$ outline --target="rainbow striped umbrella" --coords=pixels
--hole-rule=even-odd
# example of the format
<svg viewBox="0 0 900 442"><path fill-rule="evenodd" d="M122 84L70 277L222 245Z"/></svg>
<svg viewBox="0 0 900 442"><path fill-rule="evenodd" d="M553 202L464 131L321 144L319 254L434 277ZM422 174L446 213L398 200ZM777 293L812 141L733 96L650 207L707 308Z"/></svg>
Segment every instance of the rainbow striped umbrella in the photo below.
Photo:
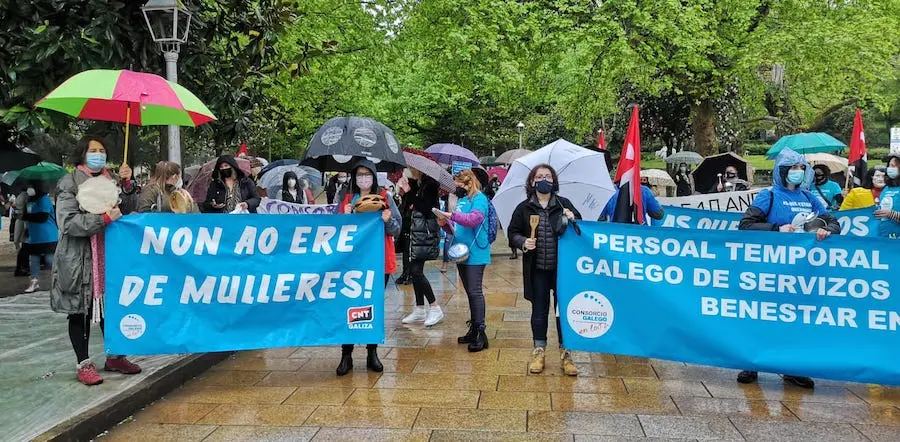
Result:
<svg viewBox="0 0 900 442"><path fill-rule="evenodd" d="M36 107L55 110L82 119L126 123L126 131L125 154L127 159L128 133L129 125L149 126L158 125L198 126L217 119L198 98L185 88L156 75L125 70L89 70L73 76L37 103Z"/></svg>

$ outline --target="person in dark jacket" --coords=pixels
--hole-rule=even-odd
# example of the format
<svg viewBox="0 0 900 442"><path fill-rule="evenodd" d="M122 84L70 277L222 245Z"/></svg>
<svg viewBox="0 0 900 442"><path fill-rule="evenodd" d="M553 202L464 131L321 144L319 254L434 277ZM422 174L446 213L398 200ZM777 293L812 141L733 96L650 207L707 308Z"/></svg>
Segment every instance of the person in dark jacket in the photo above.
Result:
<svg viewBox="0 0 900 442"><path fill-rule="evenodd" d="M679 197L692 195L694 185L687 163L681 162L673 178L676 185L676 195Z"/></svg>
<svg viewBox="0 0 900 442"><path fill-rule="evenodd" d="M330 178L326 186L326 196L328 204L335 204L339 202L336 198L340 195L346 193L349 183L349 178L348 174L344 172L340 172Z"/></svg>
<svg viewBox="0 0 900 442"><path fill-rule="evenodd" d="M306 180L298 178L296 173L289 171L284 174L283 179L281 195L281 200L285 202L300 204L315 204L314 198Z"/></svg>
<svg viewBox="0 0 900 442"><path fill-rule="evenodd" d="M229 213L240 207L247 210L251 213L255 213L261 200L257 191L256 184L239 168L235 159L230 155L223 155L217 161L212 174L212 181L209 186L203 208L204 213Z"/></svg>
<svg viewBox="0 0 900 442"><path fill-rule="evenodd" d="M402 274L394 281L399 285L405 285L412 284L412 279L410 275L410 234L413 203L419 188L417 181L413 179L411 174L410 169L404 169L404 175L398 183L398 192L395 196L395 200L399 194L400 200L397 204L402 218L401 232L396 242L396 248L401 251L402 259Z"/></svg>
<svg viewBox="0 0 900 442"><path fill-rule="evenodd" d="M414 311L403 319L401 323L408 324L423 322L426 327L430 327L440 322L444 317L441 307L437 303L431 286L424 274L424 266L426 261L439 258L440 229L437 218L432 209L439 208L438 194L440 185L434 179L423 174L414 168L409 168L411 174L409 198L405 198L410 204L409 216L410 222L408 245L410 260L409 265L409 276L413 284L416 304ZM426 309L425 304L426 298L430 307Z"/></svg>
<svg viewBox="0 0 900 442"><path fill-rule="evenodd" d="M547 343L548 316L552 310L550 308L550 293L553 292L553 306L557 306L558 300L556 289L558 254L558 237L564 233L570 220L581 219L581 215L569 200L558 195L559 187L557 173L550 165L542 164L532 169L526 180L526 199L517 206L511 219L507 232L510 247L523 250L524 297L532 303L531 324L535 348L529 366L529 372L537 374L544 370L544 355ZM560 342L561 353L561 367L566 375L577 376L577 368L571 358L570 352L564 349L559 317L556 317L556 326ZM531 225L531 217L538 217L539 221L533 237Z"/></svg>
<svg viewBox="0 0 900 442"><path fill-rule="evenodd" d="M815 229L817 239L822 240L833 234L840 234L841 228L837 219L829 213L819 199L806 189L813 181L813 170L806 162L803 156L789 149L784 149L776 158L773 173L773 185L771 190L760 192L746 211L739 225L739 230L794 232L799 228L805 228L792 224L798 214L813 213L818 217L811 222L822 226ZM814 388L814 382L811 378L803 376L784 375L783 380L804 388ZM758 372L746 370L740 372L737 378L738 383L751 383L758 380Z"/></svg>

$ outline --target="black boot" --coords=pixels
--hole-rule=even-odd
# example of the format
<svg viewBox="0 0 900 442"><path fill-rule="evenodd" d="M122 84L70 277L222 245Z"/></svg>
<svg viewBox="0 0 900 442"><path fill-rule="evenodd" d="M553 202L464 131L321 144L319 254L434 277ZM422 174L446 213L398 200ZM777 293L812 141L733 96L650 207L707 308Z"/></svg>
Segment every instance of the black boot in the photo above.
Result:
<svg viewBox="0 0 900 442"><path fill-rule="evenodd" d="M488 340L485 333L484 329L479 329L473 342L468 344L468 352L478 352L488 348Z"/></svg>
<svg viewBox="0 0 900 442"><path fill-rule="evenodd" d="M477 330L473 322L467 320L468 329L467 333L463 336L458 337L458 344L469 344L475 341L477 334Z"/></svg>
<svg viewBox="0 0 900 442"><path fill-rule="evenodd" d="M377 347L367 347L367 368L372 371L377 372L383 372L383 366L378 356L377 351Z"/></svg>
<svg viewBox="0 0 900 442"><path fill-rule="evenodd" d="M411 276L407 274L403 274L396 280L396 284L401 285L408 285L412 283Z"/></svg>
<svg viewBox="0 0 900 442"><path fill-rule="evenodd" d="M353 350L352 347L349 349L343 348L341 360L336 370L336 374L339 376L344 376L353 369L352 352Z"/></svg>
<svg viewBox="0 0 900 442"><path fill-rule="evenodd" d="M517 249L513 249L512 251L512 255L508 258L511 260L516 260L518 257L518 251Z"/></svg>

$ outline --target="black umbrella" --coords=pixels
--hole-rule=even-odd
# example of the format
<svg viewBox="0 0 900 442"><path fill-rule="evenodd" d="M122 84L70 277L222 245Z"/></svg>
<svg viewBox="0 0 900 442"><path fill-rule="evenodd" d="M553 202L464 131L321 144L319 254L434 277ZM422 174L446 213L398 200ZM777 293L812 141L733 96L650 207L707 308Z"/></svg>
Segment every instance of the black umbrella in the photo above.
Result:
<svg viewBox="0 0 900 442"><path fill-rule="evenodd" d="M20 170L38 164L41 160L40 156L33 153L24 152L12 143L3 142L0 146L0 173L8 171Z"/></svg>
<svg viewBox="0 0 900 442"><path fill-rule="evenodd" d="M391 129L371 118L355 117L334 117L324 124L311 139L302 163L322 171L340 171L349 172L352 165L361 157L367 158L376 164L377 170L383 172L394 172L406 166L402 150Z"/></svg>
<svg viewBox="0 0 900 442"><path fill-rule="evenodd" d="M706 157L692 172L695 188L699 193L708 193L717 185L718 174L725 174L725 169L729 166L734 166L737 170L739 178L752 185L752 167L748 161L733 153L729 152L722 154Z"/></svg>

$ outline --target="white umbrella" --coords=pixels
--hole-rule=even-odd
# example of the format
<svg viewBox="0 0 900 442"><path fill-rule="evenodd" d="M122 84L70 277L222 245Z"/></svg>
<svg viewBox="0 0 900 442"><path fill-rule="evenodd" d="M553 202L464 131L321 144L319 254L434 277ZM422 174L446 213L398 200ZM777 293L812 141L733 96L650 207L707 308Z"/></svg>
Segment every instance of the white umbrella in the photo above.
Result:
<svg viewBox="0 0 900 442"><path fill-rule="evenodd" d="M668 187L677 187L674 181L665 170L657 169L643 169L641 172L641 178L648 178L649 185Z"/></svg>
<svg viewBox="0 0 900 442"><path fill-rule="evenodd" d="M509 172L493 200L496 209L502 225L508 226L515 208L526 198L525 186L527 177L532 169L541 164L549 164L557 171L560 188L559 195L569 199L586 220L597 220L603 208L615 190L607 168L604 154L578 146L563 139L560 139L526 156L519 158L511 165Z"/></svg>
<svg viewBox="0 0 900 442"><path fill-rule="evenodd" d="M825 165L830 169L832 173L837 173L846 171L848 168L848 159L831 154L825 153L814 153L805 155L806 160L812 165Z"/></svg>
<svg viewBox="0 0 900 442"><path fill-rule="evenodd" d="M516 149L503 152L498 158L497 156L496 162L502 164L512 164L516 160L534 152L524 149Z"/></svg>

